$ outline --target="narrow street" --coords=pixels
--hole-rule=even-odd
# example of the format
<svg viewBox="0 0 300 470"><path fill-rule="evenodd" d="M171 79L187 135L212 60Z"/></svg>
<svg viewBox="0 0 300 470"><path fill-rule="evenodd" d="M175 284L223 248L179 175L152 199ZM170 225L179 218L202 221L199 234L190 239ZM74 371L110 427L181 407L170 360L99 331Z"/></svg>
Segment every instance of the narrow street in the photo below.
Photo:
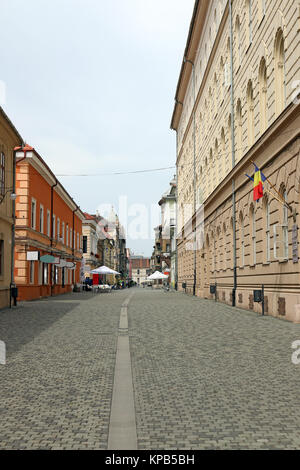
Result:
<svg viewBox="0 0 300 470"><path fill-rule="evenodd" d="M0 449L108 449L112 433L120 431L113 426L111 412L115 380L118 339L128 336L132 377L127 377L129 385L124 392L130 393L130 384L134 401L135 423L129 423L132 433L136 432L137 449L295 449L300 447L300 366L292 363L292 342L300 338L300 325L238 309L223 304L191 297L179 293L136 288L117 291L110 294L75 293L44 300L24 303L12 310L7 309L0 312L0 339L6 343L7 351L6 365L0 365L1 428ZM123 399L118 394L116 406ZM125 309L128 317L128 330L126 324ZM122 393L122 386L116 393Z"/></svg>

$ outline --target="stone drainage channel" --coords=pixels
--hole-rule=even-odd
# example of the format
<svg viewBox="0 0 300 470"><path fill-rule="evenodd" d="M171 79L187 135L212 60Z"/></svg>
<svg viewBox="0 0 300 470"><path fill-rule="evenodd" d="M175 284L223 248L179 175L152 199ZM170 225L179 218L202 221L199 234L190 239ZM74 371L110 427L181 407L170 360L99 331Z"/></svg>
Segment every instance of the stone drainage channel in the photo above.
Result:
<svg viewBox="0 0 300 470"><path fill-rule="evenodd" d="M121 309L117 345L114 381L110 419L108 441L108 450L137 450L137 438L133 386L128 327L128 305L133 295L132 293L123 303Z"/></svg>

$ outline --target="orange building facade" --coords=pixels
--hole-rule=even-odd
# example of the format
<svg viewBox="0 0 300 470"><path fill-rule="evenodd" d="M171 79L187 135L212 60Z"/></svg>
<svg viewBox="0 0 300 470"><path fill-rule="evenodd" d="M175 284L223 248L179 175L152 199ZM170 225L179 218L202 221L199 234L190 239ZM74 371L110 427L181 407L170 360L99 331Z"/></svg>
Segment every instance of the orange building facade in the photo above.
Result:
<svg viewBox="0 0 300 470"><path fill-rule="evenodd" d="M80 283L80 271L82 255L82 223L84 216L80 209L58 180L39 154L33 148L26 146L26 152L22 151L17 153L16 168L16 212L14 280L18 288L18 300L30 300L70 292L76 284Z"/></svg>

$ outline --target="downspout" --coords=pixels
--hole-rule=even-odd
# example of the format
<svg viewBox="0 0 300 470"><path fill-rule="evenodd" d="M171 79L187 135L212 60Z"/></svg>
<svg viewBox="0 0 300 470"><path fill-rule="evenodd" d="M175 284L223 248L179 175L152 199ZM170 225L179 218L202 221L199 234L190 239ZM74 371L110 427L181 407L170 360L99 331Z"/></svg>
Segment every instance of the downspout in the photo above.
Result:
<svg viewBox="0 0 300 470"><path fill-rule="evenodd" d="M175 290L178 290L178 247L177 243L178 223L178 203L177 205L178 197L178 167L177 163L178 147L178 133L176 130L176 188L175 192L176 196L175 207Z"/></svg>
<svg viewBox="0 0 300 470"><path fill-rule="evenodd" d="M53 219L53 192L54 188L58 185L58 181L55 177L55 185L54 183L51 187L51 202L50 219L51 229L50 246L51 252L52 254L53 244L53 236L54 232ZM50 267L50 294L52 297L53 293L53 264L51 264Z"/></svg>
<svg viewBox="0 0 300 470"><path fill-rule="evenodd" d="M230 45L231 77L231 119L232 153L232 169L235 165L235 143L234 126L235 122L234 117L234 91L233 58L233 30L232 7L232 0L229 0L229 10L230 32ZM232 302L232 306L236 306L237 273L236 256L236 205L235 182L232 178L232 207L233 235L233 281Z"/></svg>
<svg viewBox="0 0 300 470"><path fill-rule="evenodd" d="M196 284L197 280L196 265L196 133L195 110L196 95L195 78L195 67L194 62L188 59L184 58L184 62L188 62L192 65L193 93L193 217L195 217L193 235L193 240L194 262L194 267L193 272L194 270L193 281L193 296L197 295L196 294Z"/></svg>
<svg viewBox="0 0 300 470"><path fill-rule="evenodd" d="M75 248L74 249L75 243L75 234L74 230L75 224L75 212L80 209L79 208L77 205L75 210L73 210L72 217L72 231L73 229L72 236L72 254L73 262L75 262L74 259L75 258L74 254ZM76 270L74 268L73 273L73 284L75 287L75 272Z"/></svg>

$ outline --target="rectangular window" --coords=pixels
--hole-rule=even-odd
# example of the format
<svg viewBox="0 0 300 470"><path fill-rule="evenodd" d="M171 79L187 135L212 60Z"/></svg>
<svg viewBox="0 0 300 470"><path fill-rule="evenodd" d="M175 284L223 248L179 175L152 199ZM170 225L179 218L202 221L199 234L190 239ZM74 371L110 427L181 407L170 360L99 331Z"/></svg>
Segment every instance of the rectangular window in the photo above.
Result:
<svg viewBox="0 0 300 470"><path fill-rule="evenodd" d="M31 205L31 228L35 230L36 228L36 200L32 198Z"/></svg>
<svg viewBox="0 0 300 470"><path fill-rule="evenodd" d="M77 233L77 250L79 250L79 233Z"/></svg>
<svg viewBox="0 0 300 470"><path fill-rule="evenodd" d="M45 285L49 284L48 283L48 265L49 267L48 263L43 263L43 282L41 282Z"/></svg>
<svg viewBox="0 0 300 470"><path fill-rule="evenodd" d="M83 236L83 253L87 253L87 236Z"/></svg>
<svg viewBox="0 0 300 470"><path fill-rule="evenodd" d="M73 245L72 240L72 229L70 229L70 247L72 248Z"/></svg>
<svg viewBox="0 0 300 470"><path fill-rule="evenodd" d="M40 232L43 233L44 231L44 209L42 205L40 205Z"/></svg>
<svg viewBox="0 0 300 470"><path fill-rule="evenodd" d="M288 209L286 205L283 208L283 242L284 250L283 255L285 259L288 259ZM285 192L283 196L284 196L284 200L287 201L287 193Z"/></svg>
<svg viewBox="0 0 300 470"><path fill-rule="evenodd" d="M255 265L256 263L256 223L255 216L255 212L253 209L252 216L252 239L253 257L253 263L251 264Z"/></svg>
<svg viewBox="0 0 300 470"><path fill-rule="evenodd" d="M64 245L65 241L65 225L63 221L62 223L62 242Z"/></svg>
<svg viewBox="0 0 300 470"><path fill-rule="evenodd" d="M0 276L4 275L3 274L4 268L4 240L0 240Z"/></svg>
<svg viewBox="0 0 300 470"><path fill-rule="evenodd" d="M50 212L51 211L47 210L47 236L50 237Z"/></svg>
<svg viewBox="0 0 300 470"><path fill-rule="evenodd" d="M2 153L1 152L0 159L0 194L3 195L5 194L5 155Z"/></svg>
<svg viewBox="0 0 300 470"><path fill-rule="evenodd" d="M69 228L67 223L66 228L66 246L68 246L68 242L69 232Z"/></svg>
<svg viewBox="0 0 300 470"><path fill-rule="evenodd" d="M57 218L57 240L60 236L60 220L61 219Z"/></svg>
<svg viewBox="0 0 300 470"><path fill-rule="evenodd" d="M268 201L266 204L266 258L267 262L270 262L270 204Z"/></svg>
<svg viewBox="0 0 300 470"><path fill-rule="evenodd" d="M55 222L56 218L54 214L53 213L52 222L52 238L55 238Z"/></svg>
<svg viewBox="0 0 300 470"><path fill-rule="evenodd" d="M34 284L35 265L35 262L34 261L30 261L29 264L29 280L30 284Z"/></svg>

